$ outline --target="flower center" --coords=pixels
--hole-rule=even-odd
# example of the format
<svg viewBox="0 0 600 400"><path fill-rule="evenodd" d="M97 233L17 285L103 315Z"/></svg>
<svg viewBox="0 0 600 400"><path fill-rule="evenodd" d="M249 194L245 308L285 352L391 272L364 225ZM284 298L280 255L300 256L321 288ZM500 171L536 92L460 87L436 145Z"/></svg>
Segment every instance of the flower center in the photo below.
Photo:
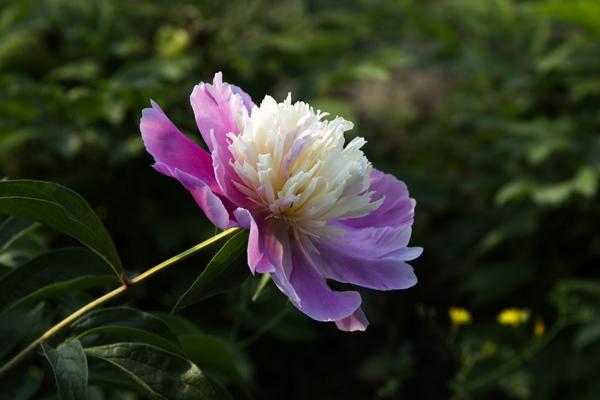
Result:
<svg viewBox="0 0 600 400"><path fill-rule="evenodd" d="M361 149L366 141L358 136L345 145L344 133L353 127L352 123L339 117L329 121L323 119L328 113L315 112L308 104L301 102L292 103L289 94L284 102L279 103L267 95L259 106L255 106L250 115L244 113L236 120L240 135L228 134L232 141L229 148L233 157L232 164L240 179L235 185L259 209L267 213L269 217L284 220L296 234L308 235L313 238L343 234L343 230L329 223L330 221L354 218L366 215L378 207L384 199L371 202L372 192L368 192L370 174L372 167Z"/></svg>

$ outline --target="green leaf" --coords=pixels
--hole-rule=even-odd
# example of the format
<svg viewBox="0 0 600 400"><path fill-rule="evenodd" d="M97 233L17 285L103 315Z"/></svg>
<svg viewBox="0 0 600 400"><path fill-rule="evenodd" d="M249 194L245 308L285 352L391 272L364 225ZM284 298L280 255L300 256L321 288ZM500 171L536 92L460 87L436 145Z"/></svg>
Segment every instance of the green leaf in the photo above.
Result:
<svg viewBox="0 0 600 400"><path fill-rule="evenodd" d="M213 386L199 368L191 362L180 356L151 345L140 343L116 343L107 345L86 348L85 353L90 357L100 359L108 363L128 377L148 396L154 399L185 400L205 400L219 399Z"/></svg>
<svg viewBox="0 0 600 400"><path fill-rule="evenodd" d="M88 380L88 371L87 360L81 344L78 340L69 340L62 343L54 350L47 345L42 345L44 353L52 368L58 389L59 398L62 400L85 400Z"/></svg>
<svg viewBox="0 0 600 400"><path fill-rule="evenodd" d="M573 179L573 186L575 190L585 197L590 198L594 196L597 190L599 177L598 171L590 166L582 166L579 170Z"/></svg>
<svg viewBox="0 0 600 400"><path fill-rule="evenodd" d="M0 181L0 214L6 214L34 220L47 225L63 232L82 242L106 261L122 281L124 274L116 249L112 240L106 229L85 199L75 192L56 183L30 180L10 180L8 181Z"/></svg>
<svg viewBox="0 0 600 400"><path fill-rule="evenodd" d="M247 383L249 380L248 368L242 368L244 364L239 354L236 353L233 348L220 338L215 336L200 333L194 334L181 335L179 339L186 353L190 360L209 372L225 378L232 382L239 384Z"/></svg>
<svg viewBox="0 0 600 400"><path fill-rule="evenodd" d="M120 390L124 390L130 392L138 392L138 387L134 382L111 365L104 362L92 362L89 366L89 376L88 380L89 384L111 390L119 389Z"/></svg>
<svg viewBox="0 0 600 400"><path fill-rule="evenodd" d="M153 314L167 325L178 336L190 334L202 333L202 330L196 325L192 322L185 318L178 315L173 314L169 313L162 313L158 312Z"/></svg>
<svg viewBox="0 0 600 400"><path fill-rule="evenodd" d="M13 217L9 217L0 224L0 252L4 251L7 249L17 240L28 233L36 229L40 225L34 222Z"/></svg>
<svg viewBox="0 0 600 400"><path fill-rule="evenodd" d="M78 289L84 289L90 287L103 286L117 282L113 274L108 274L104 262L94 253L84 248L70 248L52 251L39 256L6 274L0 278L0 314L19 306L43 298L51 297Z"/></svg>
<svg viewBox="0 0 600 400"><path fill-rule="evenodd" d="M69 334L82 338L87 336L99 334L107 334L111 335L124 336L160 347L164 349L172 352L181 354L182 350L179 346L179 342L177 337L171 329L161 320L151 314L127 307L114 307L97 310L90 313L77 320L70 328Z"/></svg>
<svg viewBox="0 0 600 400"><path fill-rule="evenodd" d="M585 325L581 328L580 328L575 337L575 345L577 349L581 349L595 342L600 341L600 318L597 318L590 323Z"/></svg>
<svg viewBox="0 0 600 400"><path fill-rule="evenodd" d="M496 205L502 206L514 199L519 198L526 197L531 191L534 185L530 182L525 180L515 180L517 181L512 181L505 185L496 193L495 200Z"/></svg>
<svg viewBox="0 0 600 400"><path fill-rule="evenodd" d="M1 360L12 352L19 346L31 341L48 329L52 324L52 313L47 305L40 303L34 307L27 309L20 309L0 315L0 335L2 346L0 346L0 365L2 364Z"/></svg>
<svg viewBox="0 0 600 400"><path fill-rule="evenodd" d="M238 286L246 280L248 276L247 264L245 254L247 246L249 234L247 230L243 230L235 235L225 243L221 249L214 256L201 274L196 279L190 287L178 300L173 308L173 312L179 311L183 308L219 293Z"/></svg>

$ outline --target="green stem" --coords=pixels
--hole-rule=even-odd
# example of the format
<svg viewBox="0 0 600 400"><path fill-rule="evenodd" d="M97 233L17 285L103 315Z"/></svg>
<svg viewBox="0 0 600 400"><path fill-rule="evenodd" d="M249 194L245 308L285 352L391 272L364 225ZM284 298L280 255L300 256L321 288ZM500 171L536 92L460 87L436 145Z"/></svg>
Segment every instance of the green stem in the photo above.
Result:
<svg viewBox="0 0 600 400"><path fill-rule="evenodd" d="M151 268L108 293L94 300L80 308L58 323L50 328L34 341L17 354L0 369L0 376L4 375L5 373L19 363L31 352L39 345L55 335L61 330L88 312L119 296L130 288L152 277L160 272L218 241L240 230L240 228L235 227L224 231L186 250Z"/></svg>
<svg viewBox="0 0 600 400"><path fill-rule="evenodd" d="M261 279L253 296L252 297L252 302L256 302L260 296L262 292L270 280L270 273L264 273L261 277Z"/></svg>
<svg viewBox="0 0 600 400"><path fill-rule="evenodd" d="M254 334L238 343L237 346L239 349L243 349L260 338L278 324L285 316L289 310L289 302L286 302L284 306L273 318L258 329Z"/></svg>

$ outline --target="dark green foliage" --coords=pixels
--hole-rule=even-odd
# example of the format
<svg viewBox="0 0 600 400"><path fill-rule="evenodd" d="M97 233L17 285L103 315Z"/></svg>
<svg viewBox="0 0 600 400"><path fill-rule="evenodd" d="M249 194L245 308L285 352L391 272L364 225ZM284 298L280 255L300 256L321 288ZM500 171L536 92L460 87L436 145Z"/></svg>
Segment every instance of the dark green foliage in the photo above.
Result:
<svg viewBox="0 0 600 400"><path fill-rule="evenodd" d="M82 290L100 286L119 286L120 282L113 274L107 275L106 259L97 249L114 249L112 240L95 214L81 197L68 189L46 182L20 181L0 181L4 196L0 200L0 213L11 215L3 219L0 229L3 244L0 252L9 252L20 238L33 234L35 226L31 222L15 219L12 215L31 217L72 234L97 252L82 248L65 248L44 252L11 268L0 278L0 328L3 344L0 356L3 360L0 383L10 386L5 392L18 398L30 398L38 392L48 391L35 376L35 364L29 364L32 355L20 356L16 346L24 346L45 333L41 347L54 375L58 396L62 400L77 400L91 397L106 398L116 388L136 392L158 399L197 399L216 400L229 398L227 391L216 382L211 382L188 357L200 359L211 371L241 385L242 381L230 354L225 352L225 343L219 339L196 332L181 345L180 339L165 322L151 314L127 307L110 307L89 312L52 335L47 329L60 320L62 312L50 311L43 301L53 299L68 310L74 311L91 298ZM209 270L222 273L241 254L236 243L247 244L247 234L240 232L215 255ZM202 278L203 285L210 292L220 291L236 286L216 272ZM117 374L108 374L101 367L91 364L92 386L88 386L89 370L86 354L116 368ZM34 201L49 196L53 201ZM236 250L232 257L225 254L232 249ZM54 198L54 189L63 192ZM133 342L119 342L123 337ZM48 342L58 342L56 349ZM97 230L99 234L94 236L91 230ZM14 374L20 378L11 381ZM221 359L226 354L230 359Z"/></svg>
<svg viewBox="0 0 600 400"><path fill-rule="evenodd" d="M47 345L43 345L43 350L46 357L52 368L58 390L59 400L85 400L86 396L88 380L88 367L86 357L80 342L77 340L69 340L62 343L55 349L51 348Z"/></svg>
<svg viewBox="0 0 600 400"><path fill-rule="evenodd" d="M0 252L1 252L7 249L17 240L38 227L39 225L30 221L25 220L13 217L7 217L0 225Z"/></svg>
<svg viewBox="0 0 600 400"><path fill-rule="evenodd" d="M248 272L246 250L248 242L248 231L241 231L226 242L223 246L213 257L203 271L186 291L178 300L173 309L174 312L180 310L185 307L224 291L240 286L248 278Z"/></svg>
<svg viewBox="0 0 600 400"><path fill-rule="evenodd" d="M28 180L13 180L0 182L0 214L16 216L35 220L66 233L86 245L106 261L120 279L124 279L124 273L117 253L111 238L103 225L86 201L76 193L58 184L47 182Z"/></svg>
<svg viewBox="0 0 600 400"><path fill-rule="evenodd" d="M68 334L75 336L81 339L87 336L98 335L108 335L112 338L116 336L121 337L125 337L153 345L174 353L182 353L178 339L166 324L151 314L125 307L116 307L112 308L107 308L94 311L77 320L68 330Z"/></svg>
<svg viewBox="0 0 600 400"><path fill-rule="evenodd" d="M218 399L217 393L210 382L202 373L199 368L187 360L177 355L147 344L139 343L116 343L107 345L85 348L86 356L102 360L110 364L122 372L140 387L144 394L154 399L169 399L209 400Z"/></svg>
<svg viewBox="0 0 600 400"><path fill-rule="evenodd" d="M62 294L93 287L104 287L117 284L118 280L109 270L103 260L89 250L81 248L66 248L45 253L27 262L6 274L0 280L0 314L17 307L42 299L58 296Z"/></svg>

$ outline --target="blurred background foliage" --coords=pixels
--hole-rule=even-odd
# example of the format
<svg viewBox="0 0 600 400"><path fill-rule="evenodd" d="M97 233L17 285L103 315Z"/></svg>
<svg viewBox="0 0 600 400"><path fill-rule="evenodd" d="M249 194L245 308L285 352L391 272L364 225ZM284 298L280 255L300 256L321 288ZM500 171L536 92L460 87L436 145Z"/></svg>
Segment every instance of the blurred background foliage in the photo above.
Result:
<svg viewBox="0 0 600 400"><path fill-rule="evenodd" d="M435 0L241 1L4 0L0 5L0 176L51 180L70 186L88 199L112 234L127 270L139 272L214 233L184 188L152 170L137 128L142 109L154 98L183 131L198 138L188 97L194 84L222 70L226 80L245 88L257 101L268 93L280 99L288 94L356 122L354 133L367 138L366 152L376 166L406 181L418 202L413 243L425 247L425 254L413 264L421 281L411 290L388 293L362 293L371 325L366 333L347 334L286 309L284 297L269 285L257 302L250 301L258 279L250 279L239 289L179 312L215 342L216 355L197 354L195 361L229 386L235 398L278 399L439 399L452 398L529 399L600 399L600 283L597 263L600 259L598 184L600 176L600 1ZM125 301L143 310L166 312L208 259L206 254L137 289ZM71 242L45 227L0 256L3 271L47 248ZM93 296L61 294L50 301L65 312ZM22 321L50 313L43 302ZM32 391L49 380L38 376L31 383ZM188 334L191 328L179 319L177 325Z"/></svg>

